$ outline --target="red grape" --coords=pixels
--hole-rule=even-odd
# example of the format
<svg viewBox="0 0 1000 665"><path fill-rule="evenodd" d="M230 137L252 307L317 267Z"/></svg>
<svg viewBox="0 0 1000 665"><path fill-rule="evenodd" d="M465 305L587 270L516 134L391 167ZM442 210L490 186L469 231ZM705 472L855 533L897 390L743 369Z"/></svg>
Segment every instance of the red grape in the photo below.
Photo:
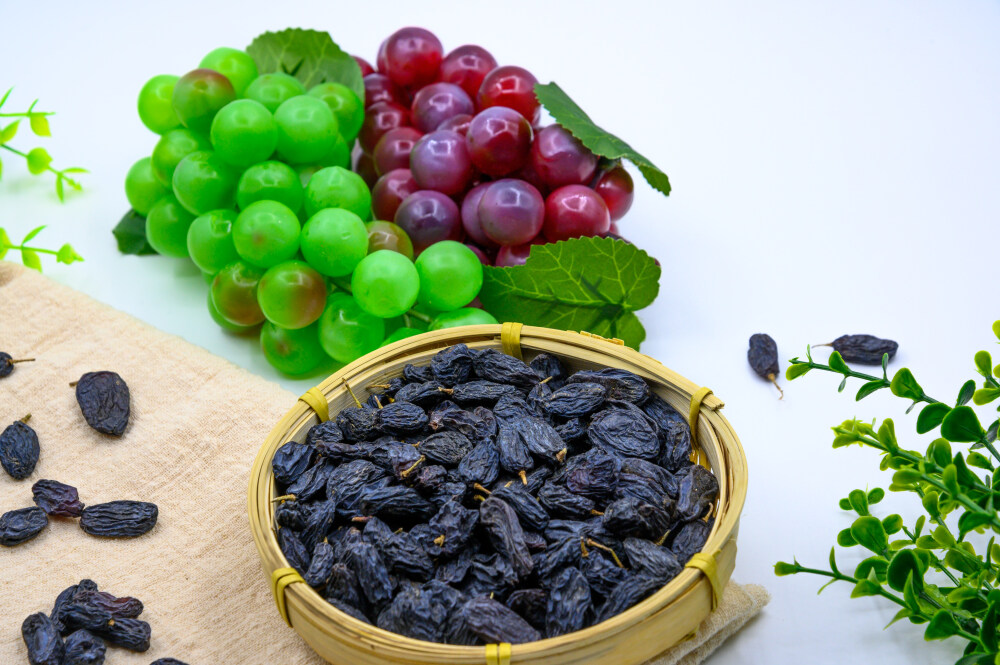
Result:
<svg viewBox="0 0 1000 665"><path fill-rule="evenodd" d="M532 143L532 130L529 122L515 110L498 106L483 110L472 119L466 135L466 139L471 159L475 167L487 175L494 177L506 175L519 169L527 163Z"/></svg>
<svg viewBox="0 0 1000 665"><path fill-rule="evenodd" d="M551 125L539 130L531 149L531 161L533 169L549 187L556 188L570 184L581 184L589 182L593 176L599 159L567 130L558 125Z"/></svg>
<svg viewBox="0 0 1000 665"><path fill-rule="evenodd" d="M400 204L406 197L420 189L408 168L399 168L386 173L379 178L372 189L372 210L375 220L393 220Z"/></svg>
<svg viewBox="0 0 1000 665"><path fill-rule="evenodd" d="M612 235L620 237L620 232L617 223L614 221L612 221L607 232L604 236Z"/></svg>
<svg viewBox="0 0 1000 665"><path fill-rule="evenodd" d="M545 237L551 242L582 236L600 236L607 232L610 225L610 216L604 200L597 192L583 185L567 185L554 191L547 197L545 205L545 219L543 229Z"/></svg>
<svg viewBox="0 0 1000 665"><path fill-rule="evenodd" d="M634 194L634 185L630 174L620 164L600 175L594 187L595 191L603 198L609 210L611 220L616 221L622 218L632 205Z"/></svg>
<svg viewBox="0 0 1000 665"><path fill-rule="evenodd" d="M477 94L477 103L480 110L495 106L504 106L516 110L523 116L533 122L540 106L534 92L534 86L538 81L531 73L522 68L514 66L503 66L494 69L486 75Z"/></svg>
<svg viewBox="0 0 1000 665"><path fill-rule="evenodd" d="M497 246L485 233L482 228L479 215L479 205L485 190L493 183L487 182L476 186L465 195L461 207L462 224L468 236L482 247L493 248Z"/></svg>
<svg viewBox="0 0 1000 665"><path fill-rule="evenodd" d="M474 98L478 93L483 80L488 73L497 67L497 62L491 54L481 47L474 45L464 45L458 47L449 53L443 60L440 67L440 80L461 86L469 96Z"/></svg>
<svg viewBox="0 0 1000 665"><path fill-rule="evenodd" d="M364 76L365 94L365 107L367 108L378 102L394 102L401 105L405 100L406 96L385 74L379 73L373 73L368 75Z"/></svg>
<svg viewBox="0 0 1000 665"><path fill-rule="evenodd" d="M512 246L505 246L501 247L497 254L494 264L497 267L513 267L525 264L529 256L531 247L540 244L546 244L544 239L536 238L530 242Z"/></svg>
<svg viewBox="0 0 1000 665"><path fill-rule="evenodd" d="M472 100L461 87L450 83L442 82L436 82L428 85L419 90L414 97L411 109L411 114L414 126L424 132L430 132L437 128L441 123L450 118L462 114L471 114L476 111Z"/></svg>
<svg viewBox="0 0 1000 665"><path fill-rule="evenodd" d="M352 56L359 66L361 70L362 77L364 77L375 72L373 66L365 59L355 55L356 56Z"/></svg>
<svg viewBox="0 0 1000 665"><path fill-rule="evenodd" d="M354 172L361 176L365 183L370 188L374 185L378 178L372 157L368 153L360 152L354 167Z"/></svg>
<svg viewBox="0 0 1000 665"><path fill-rule="evenodd" d="M422 190L410 195L401 203L394 218L394 222L408 234L417 253L434 243L443 240L461 240L463 233L458 207L452 199L438 191Z"/></svg>
<svg viewBox="0 0 1000 665"><path fill-rule="evenodd" d="M544 200L538 190L525 181L509 178L492 182L482 196L478 209L480 222L484 233L493 241L502 245L517 245L527 242L538 235L543 226L545 209Z"/></svg>
<svg viewBox="0 0 1000 665"><path fill-rule="evenodd" d="M410 126L410 115L408 109L393 102L380 101L374 104L365 111L365 118L359 134L359 143L364 152L371 154L379 139L390 130L399 127Z"/></svg>
<svg viewBox="0 0 1000 665"><path fill-rule="evenodd" d="M477 245L466 243L466 247L473 251L473 252L484 266L488 266L492 265L491 261L485 252ZM474 306L470 304L469 306Z"/></svg>
<svg viewBox="0 0 1000 665"><path fill-rule="evenodd" d="M411 127L398 127L385 133L376 145L372 154L376 173L381 176L395 169L405 169L409 166L410 154L415 144L424 135L419 131Z"/></svg>
<svg viewBox="0 0 1000 665"><path fill-rule="evenodd" d="M450 195L457 194L465 190L473 176L473 169L464 137L456 132L445 130L437 130L422 137L413 148L410 158L410 169L417 183L423 189L431 189Z"/></svg>
<svg viewBox="0 0 1000 665"><path fill-rule="evenodd" d="M445 120L436 128L440 130L448 130L455 131L464 136L466 135L473 116L468 114L459 114Z"/></svg>
<svg viewBox="0 0 1000 665"><path fill-rule="evenodd" d="M377 63L380 71L387 74L398 85L413 89L421 87L434 81L437 77L443 57L443 47L437 37L426 29L415 27L407 27L399 30L388 37L379 48Z"/></svg>

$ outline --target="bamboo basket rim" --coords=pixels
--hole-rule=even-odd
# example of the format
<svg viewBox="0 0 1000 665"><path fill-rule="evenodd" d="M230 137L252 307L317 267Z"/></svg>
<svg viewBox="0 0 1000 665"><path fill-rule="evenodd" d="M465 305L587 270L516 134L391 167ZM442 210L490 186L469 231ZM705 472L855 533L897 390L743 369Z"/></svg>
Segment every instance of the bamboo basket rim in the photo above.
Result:
<svg viewBox="0 0 1000 665"><path fill-rule="evenodd" d="M692 444L703 458L706 444L715 448L721 468L712 468L721 486L714 512L716 520L701 551L717 558L725 548L735 548L738 523L747 494L747 462L741 442L728 420L718 412L725 404L711 392L702 401ZM519 349L542 352L533 342L548 344L543 351L610 366L599 357L610 356L651 383L688 399L701 387L651 357L598 336L524 325L520 330ZM332 622L353 639L364 640L374 652L383 647L433 654L442 663L482 662L483 647L450 645L413 639L358 620L332 606L320 594L306 584L294 584L285 588L286 603L300 610L297 615L322 631ZM300 398L271 430L254 459L248 490L248 510L252 533L266 573L289 567L272 528L274 485L270 462L274 452L307 422L317 417L315 411ZM356 379L383 371L388 364L421 355L428 358L443 347L462 342L473 348L498 348L501 342L501 327L498 323L451 328L423 333L380 348L338 370L315 387L327 399L341 390L357 388ZM623 612L604 621L565 635L511 646L518 657L550 655L594 643L625 630L661 612L667 612L676 601L696 591L703 571L687 566L683 571L652 595ZM553 343L565 349L553 351L550 347Z"/></svg>

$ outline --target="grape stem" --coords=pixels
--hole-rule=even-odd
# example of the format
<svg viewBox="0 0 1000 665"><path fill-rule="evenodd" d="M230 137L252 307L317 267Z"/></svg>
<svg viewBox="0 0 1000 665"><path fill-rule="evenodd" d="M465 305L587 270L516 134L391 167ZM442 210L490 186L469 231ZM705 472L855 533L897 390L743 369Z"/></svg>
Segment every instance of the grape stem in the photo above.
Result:
<svg viewBox="0 0 1000 665"><path fill-rule="evenodd" d="M69 170L71 169L59 170L55 169L50 165L46 165L45 170L54 174L60 179L77 191L82 189L80 183L67 176L66 172L86 172L82 170ZM0 148L3 148L24 158L27 160L29 155L6 144L0 144Z"/></svg>

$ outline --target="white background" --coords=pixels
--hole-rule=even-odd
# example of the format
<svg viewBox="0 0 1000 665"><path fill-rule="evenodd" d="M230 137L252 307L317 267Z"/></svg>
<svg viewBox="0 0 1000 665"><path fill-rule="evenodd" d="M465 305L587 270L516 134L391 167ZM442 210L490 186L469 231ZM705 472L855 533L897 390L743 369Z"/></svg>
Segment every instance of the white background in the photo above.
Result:
<svg viewBox="0 0 1000 665"><path fill-rule="evenodd" d="M660 298L641 315L650 335L642 350L721 395L747 450L751 485L742 523L736 580L765 583L775 598L764 614L714 656L712 663L950 663L961 645L923 642L921 629L904 623L882 631L895 609L871 598L849 601L847 588L833 587L817 598L818 578L774 578L772 563L796 555L801 562L823 566L836 532L850 523L835 505L850 489L888 483L871 450L831 450L829 427L848 417L895 417L903 444L923 449L901 402L880 394L857 405L831 375L812 375L786 386L785 401L746 368L746 339L761 330L775 336L783 359L803 354L806 344L826 342L843 333L866 332L897 338L902 346L893 367L910 365L929 393L949 399L973 372L972 354L995 343L989 326L1000 314L990 268L998 249L1000 154L1000 5L989 1L686 2L318 2L4 2L0 13L0 87L16 85L8 111L41 97L40 110L56 110L51 140L19 135L16 147L47 146L58 164L87 166L86 191L59 205L48 178L32 178L6 153L0 191L0 223L17 239L36 224L51 225L35 242L53 247L70 240L87 261L68 267L45 263L49 275L300 392L313 382L284 381L267 366L254 342L222 334L205 312L205 285L194 269L164 257L122 257L109 232L127 207L121 184L128 167L155 145L134 111L138 89L154 73L185 73L216 45L242 47L261 31L296 26L327 29L345 49L373 61L379 41L401 25L420 24L435 31L448 49L470 41L489 48L502 64L525 65L542 81L557 80L597 122L619 134L669 173L675 190L667 200L642 183L621 231L663 263ZM0 320L0 346L18 353L17 340L4 339ZM896 507L912 518L910 504Z"/></svg>

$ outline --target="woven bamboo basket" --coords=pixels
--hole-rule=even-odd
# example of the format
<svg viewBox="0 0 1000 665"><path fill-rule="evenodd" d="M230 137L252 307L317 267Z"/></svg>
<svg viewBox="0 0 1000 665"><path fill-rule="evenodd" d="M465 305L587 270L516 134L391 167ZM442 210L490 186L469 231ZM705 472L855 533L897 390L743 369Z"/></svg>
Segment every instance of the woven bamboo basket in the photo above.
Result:
<svg viewBox="0 0 1000 665"><path fill-rule="evenodd" d="M637 665L692 635L704 618L714 609L734 567L738 526L747 488L747 467L743 449L729 422L718 412L724 404L707 390L673 372L660 363L615 341L591 335L509 323L460 327L425 333L381 348L348 365L305 394L272 430L255 460L250 479L248 507L252 532L281 617L323 658L336 665ZM425 364L439 349L461 342L472 348L496 348L527 361L543 351L561 358L571 371L609 367L626 369L644 377L661 397L683 414L690 414L696 460L716 473L721 489L713 512L715 523L702 552L695 555L684 571L651 597L613 618L575 633L525 644L470 647L439 644L407 638L358 621L330 605L291 568L279 548L274 529L275 485L271 471L271 459L278 448L290 441L303 441L309 428L355 402L352 392L362 401L369 396L366 387L400 375L406 363Z"/></svg>

